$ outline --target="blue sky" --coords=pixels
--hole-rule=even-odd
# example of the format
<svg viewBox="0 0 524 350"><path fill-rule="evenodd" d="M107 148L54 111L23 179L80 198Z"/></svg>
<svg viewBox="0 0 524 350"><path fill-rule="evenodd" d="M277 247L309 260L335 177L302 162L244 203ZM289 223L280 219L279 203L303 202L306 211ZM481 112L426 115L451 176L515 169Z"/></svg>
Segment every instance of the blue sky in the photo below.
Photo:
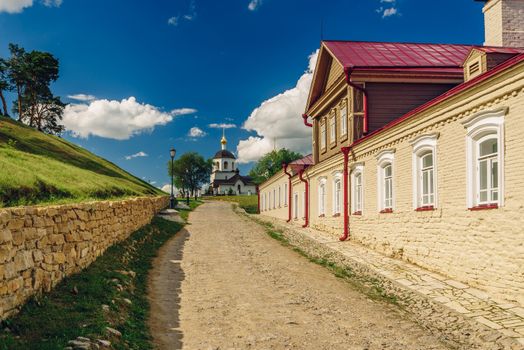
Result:
<svg viewBox="0 0 524 350"><path fill-rule="evenodd" d="M66 133L64 137L112 161L135 175L160 185L167 183L165 167L170 147L174 146L179 154L189 151L197 151L207 158L217 152L222 129L209 127L210 124L233 124L237 127L226 130L228 149L241 154L243 172L247 172L255 159L269 147L287 146L306 153L308 143L307 130L300 126L304 100L311 74L307 67L315 62L310 56L319 46L321 20L325 39L482 44L483 38L482 4L471 0L441 0L437 2L414 0L230 0L226 1L196 0L161 0L153 1L119 0L0 0L0 56L7 56L7 43L17 43L26 48L52 52L61 62L61 75L53 89L65 102L81 104L68 109L68 127L74 131ZM79 94L88 95L82 101L67 98ZM262 108L254 110L270 99ZM129 158L125 156L146 155Z"/></svg>

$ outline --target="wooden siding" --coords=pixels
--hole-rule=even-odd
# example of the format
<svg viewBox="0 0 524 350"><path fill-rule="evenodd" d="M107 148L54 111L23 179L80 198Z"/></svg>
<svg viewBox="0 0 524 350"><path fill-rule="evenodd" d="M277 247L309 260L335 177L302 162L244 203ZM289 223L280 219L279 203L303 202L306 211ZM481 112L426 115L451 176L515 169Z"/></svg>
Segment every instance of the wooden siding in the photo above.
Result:
<svg viewBox="0 0 524 350"><path fill-rule="evenodd" d="M369 113L369 133L378 129L408 112L438 96L455 86L455 84L427 84L405 83L366 83L366 89L368 93Z"/></svg>
<svg viewBox="0 0 524 350"><path fill-rule="evenodd" d="M344 72L342 65L336 60L332 59L329 71L326 82L324 91L327 91Z"/></svg>

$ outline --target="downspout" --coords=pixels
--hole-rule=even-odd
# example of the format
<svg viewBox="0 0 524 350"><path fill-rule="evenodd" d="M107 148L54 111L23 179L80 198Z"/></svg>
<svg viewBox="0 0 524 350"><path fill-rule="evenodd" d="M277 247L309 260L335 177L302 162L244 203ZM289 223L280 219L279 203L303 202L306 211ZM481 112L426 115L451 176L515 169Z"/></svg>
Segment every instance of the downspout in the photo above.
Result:
<svg viewBox="0 0 524 350"><path fill-rule="evenodd" d="M305 209L304 207L305 213L305 222L303 226L304 228L309 226L309 182L303 178L303 174L306 168L306 166L304 166L299 172L299 178L305 185Z"/></svg>
<svg viewBox="0 0 524 350"><path fill-rule="evenodd" d="M306 114L303 114L302 117L304 121L304 124L309 127L312 127L313 125L313 124L308 122L307 119L310 117Z"/></svg>
<svg viewBox="0 0 524 350"><path fill-rule="evenodd" d="M290 222L292 219L292 206L291 208L292 202L292 179L291 181L292 175L287 171L288 167L288 164L284 163L282 163L284 172L288 177L288 218L287 222Z"/></svg>
<svg viewBox="0 0 524 350"><path fill-rule="evenodd" d="M349 205L348 201L349 185L349 175L348 168L350 147L341 147L341 151L344 157L344 170L343 168L344 184L343 200L344 206L344 229L343 234L340 238L339 237L340 241L344 241L348 239L350 235L349 224Z"/></svg>
<svg viewBox="0 0 524 350"><path fill-rule="evenodd" d="M346 78L346 81L348 85L362 92L363 94L363 100L364 107L363 105L364 110L363 131L364 135L368 133L368 94L366 89L351 82L350 77L352 69L349 67L345 67L344 70Z"/></svg>

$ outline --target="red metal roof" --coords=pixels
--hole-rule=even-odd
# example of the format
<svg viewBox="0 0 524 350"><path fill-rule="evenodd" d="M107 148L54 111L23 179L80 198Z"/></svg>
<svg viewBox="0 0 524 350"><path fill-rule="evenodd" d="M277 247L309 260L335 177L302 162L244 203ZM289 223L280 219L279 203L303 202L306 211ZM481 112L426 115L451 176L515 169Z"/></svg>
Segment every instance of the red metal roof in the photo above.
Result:
<svg viewBox="0 0 524 350"><path fill-rule="evenodd" d="M306 156L305 157L295 161L291 162L290 165L312 165L313 163L313 156L314 155L310 154Z"/></svg>
<svg viewBox="0 0 524 350"><path fill-rule="evenodd" d="M502 47L479 46L475 46L474 48L481 51L488 53L494 53L513 54L517 54L524 53L524 48L520 48Z"/></svg>
<svg viewBox="0 0 524 350"><path fill-rule="evenodd" d="M461 67L464 60L473 46L467 45L441 44L394 43L376 42L336 41L325 41L323 42L328 49L340 62L344 67L349 69L380 67L387 68L402 67L421 68L425 67L444 68L457 68Z"/></svg>

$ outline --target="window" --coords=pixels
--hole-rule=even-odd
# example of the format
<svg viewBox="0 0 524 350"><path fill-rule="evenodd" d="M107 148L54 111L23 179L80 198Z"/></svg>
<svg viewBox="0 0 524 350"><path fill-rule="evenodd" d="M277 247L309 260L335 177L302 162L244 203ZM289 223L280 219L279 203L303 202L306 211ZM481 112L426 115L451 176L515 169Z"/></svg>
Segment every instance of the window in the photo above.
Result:
<svg viewBox="0 0 524 350"><path fill-rule="evenodd" d="M344 100L340 110L340 115L341 135L342 137L347 136L348 130L347 108L347 102L348 101Z"/></svg>
<svg viewBox="0 0 524 350"><path fill-rule="evenodd" d="M268 200L267 205L269 211L271 208L271 192L269 192L268 195Z"/></svg>
<svg viewBox="0 0 524 350"><path fill-rule="evenodd" d="M232 165L232 170L235 170L235 162L232 162L232 164L231 167Z"/></svg>
<svg viewBox="0 0 524 350"><path fill-rule="evenodd" d="M342 172L336 172L332 175L334 176L333 187L333 215L336 216L340 215L342 206Z"/></svg>
<svg viewBox="0 0 524 350"><path fill-rule="evenodd" d="M380 212L385 213L392 212L394 207L393 172L394 151L389 150L381 152L377 158L378 172L378 205Z"/></svg>
<svg viewBox="0 0 524 350"><path fill-rule="evenodd" d="M318 201L319 207L318 206L319 216L325 216L326 202L326 178L321 178L319 181L318 197Z"/></svg>
<svg viewBox="0 0 524 350"><path fill-rule="evenodd" d="M301 205L302 211L302 218L305 219L306 206L306 202L305 200L306 196L305 189L302 194L302 207Z"/></svg>
<svg viewBox="0 0 524 350"><path fill-rule="evenodd" d="M507 111L506 109L498 109L498 110L483 112L470 118L463 123L467 130L466 142L467 156L467 186L468 208L472 209L483 208L496 208L504 204L504 132L504 117Z"/></svg>
<svg viewBox="0 0 524 350"><path fill-rule="evenodd" d="M288 185L286 182L284 185L284 206L287 206L288 204Z"/></svg>
<svg viewBox="0 0 524 350"><path fill-rule="evenodd" d="M281 207L281 188L279 185L278 190L278 207Z"/></svg>
<svg viewBox="0 0 524 350"><path fill-rule="evenodd" d="M227 170L228 168L228 163L226 160L224 163L224 169Z"/></svg>
<svg viewBox="0 0 524 350"><path fill-rule="evenodd" d="M276 191L277 190L273 189L273 209L277 208L276 207Z"/></svg>
<svg viewBox="0 0 524 350"><path fill-rule="evenodd" d="M330 144L336 143L336 112L333 112L330 118Z"/></svg>
<svg viewBox="0 0 524 350"><path fill-rule="evenodd" d="M265 211L265 206L266 196L264 192L264 195L262 197L262 206L261 204L262 211Z"/></svg>
<svg viewBox="0 0 524 350"><path fill-rule="evenodd" d="M326 139L326 124L324 120L321 124L321 135L320 137L321 149L324 150L326 149L327 140Z"/></svg>
<svg viewBox="0 0 524 350"><path fill-rule="evenodd" d="M294 219L298 219L298 214L299 200L299 196L297 192L295 192L294 195L293 207L294 213Z"/></svg>
<svg viewBox="0 0 524 350"><path fill-rule="evenodd" d="M354 215L361 215L363 210L363 164L357 164L352 171L351 175L352 179L351 178L352 188L352 210Z"/></svg>
<svg viewBox="0 0 524 350"><path fill-rule="evenodd" d="M436 207L437 199L437 170L436 147L439 134L424 135L419 137L410 143L413 145L413 207L417 210L429 210Z"/></svg>

